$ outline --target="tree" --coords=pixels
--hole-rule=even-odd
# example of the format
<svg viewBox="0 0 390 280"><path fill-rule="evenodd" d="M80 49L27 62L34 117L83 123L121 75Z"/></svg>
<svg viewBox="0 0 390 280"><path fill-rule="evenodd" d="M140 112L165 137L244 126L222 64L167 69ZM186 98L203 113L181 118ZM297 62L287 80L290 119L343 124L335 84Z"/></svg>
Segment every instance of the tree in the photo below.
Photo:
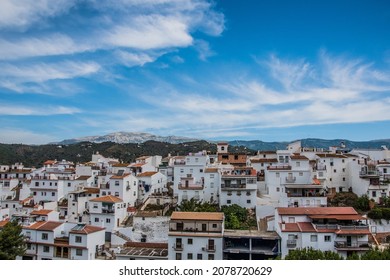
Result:
<svg viewBox="0 0 390 280"><path fill-rule="evenodd" d="M311 248L305 248L293 250L290 251L288 255L286 255L285 260L340 260L344 259L341 256L334 252L328 251L322 252L324 251L314 249L310 247Z"/></svg>
<svg viewBox="0 0 390 280"><path fill-rule="evenodd" d="M361 197L357 198L357 200L355 201L354 208L357 210L364 211L369 211L370 209L370 200L368 196L366 195L362 195Z"/></svg>
<svg viewBox="0 0 390 280"><path fill-rule="evenodd" d="M20 256L24 254L26 249L25 238L22 233L22 229L21 225L19 225L17 221L11 221L4 226L0 232L0 260L12 260L16 259L16 256Z"/></svg>

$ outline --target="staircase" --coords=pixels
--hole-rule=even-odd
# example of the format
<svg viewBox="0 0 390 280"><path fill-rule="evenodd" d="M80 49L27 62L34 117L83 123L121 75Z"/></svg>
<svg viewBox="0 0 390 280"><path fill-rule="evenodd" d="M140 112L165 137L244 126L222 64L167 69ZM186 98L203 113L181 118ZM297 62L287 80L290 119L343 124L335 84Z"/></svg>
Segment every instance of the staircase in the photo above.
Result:
<svg viewBox="0 0 390 280"><path fill-rule="evenodd" d="M129 242L132 242L131 238L130 238L127 236L123 234L118 231L112 232L115 233L113 234Z"/></svg>

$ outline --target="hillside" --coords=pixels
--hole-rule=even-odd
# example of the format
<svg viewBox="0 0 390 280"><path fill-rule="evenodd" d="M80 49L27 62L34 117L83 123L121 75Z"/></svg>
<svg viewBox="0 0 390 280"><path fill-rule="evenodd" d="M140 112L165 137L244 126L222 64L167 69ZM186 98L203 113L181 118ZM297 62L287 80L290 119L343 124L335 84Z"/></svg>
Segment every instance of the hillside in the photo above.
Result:
<svg viewBox="0 0 390 280"><path fill-rule="evenodd" d="M55 159L60 160L64 159L75 162L87 162L91 160L92 154L98 152L104 156L116 158L124 162L133 162L138 157L145 155L160 155L165 157L169 154L174 155L186 155L192 152L196 152L204 150L216 153L216 145L205 141L198 141L185 143L175 144L153 141L149 141L138 144L131 143L127 144L121 144L110 142L97 143L85 142L67 145L56 145L52 144L44 145L1 144L0 145L0 164L4 164L9 165L21 161L24 165L29 167L33 166L38 167L42 166L45 161L49 159ZM243 147L231 147L231 151L249 151Z"/></svg>

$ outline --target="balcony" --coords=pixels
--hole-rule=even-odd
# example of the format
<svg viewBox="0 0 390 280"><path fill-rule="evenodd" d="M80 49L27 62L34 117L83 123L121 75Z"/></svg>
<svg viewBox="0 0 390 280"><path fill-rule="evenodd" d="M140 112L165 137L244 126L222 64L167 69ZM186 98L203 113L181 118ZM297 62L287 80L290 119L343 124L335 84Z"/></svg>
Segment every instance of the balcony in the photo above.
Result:
<svg viewBox="0 0 390 280"><path fill-rule="evenodd" d="M108 214L115 213L115 208L102 208L102 213Z"/></svg>
<svg viewBox="0 0 390 280"><path fill-rule="evenodd" d="M286 183L295 183L296 181L296 177L286 177L285 179Z"/></svg>
<svg viewBox="0 0 390 280"><path fill-rule="evenodd" d="M216 246L214 245L207 245L201 249L205 250L203 251L211 252L215 252L216 250Z"/></svg>
<svg viewBox="0 0 390 280"><path fill-rule="evenodd" d="M290 239L292 240L287 240L287 247L290 248L295 248L297 244L297 241L294 239Z"/></svg>
<svg viewBox="0 0 390 280"><path fill-rule="evenodd" d="M369 241L357 241L353 242L343 241L335 241L334 245L336 249L340 251L345 250L343 251L353 250L366 251L370 250L370 246L368 242Z"/></svg>
<svg viewBox="0 0 390 280"><path fill-rule="evenodd" d="M193 190L203 190L204 186L203 184L199 182L200 183L192 184L186 184L188 185L180 183L178 185L178 189L180 190L184 190L188 189Z"/></svg>
<svg viewBox="0 0 390 280"><path fill-rule="evenodd" d="M176 251L183 251L183 247L181 243L177 243L173 245L173 249Z"/></svg>
<svg viewBox="0 0 390 280"><path fill-rule="evenodd" d="M359 176L362 178L379 177L380 173L376 170L370 170L366 171L361 171L359 172Z"/></svg>
<svg viewBox="0 0 390 280"><path fill-rule="evenodd" d="M243 189L243 188L245 189L246 188L246 184L223 184L222 182L221 187L223 189L231 189L236 188Z"/></svg>

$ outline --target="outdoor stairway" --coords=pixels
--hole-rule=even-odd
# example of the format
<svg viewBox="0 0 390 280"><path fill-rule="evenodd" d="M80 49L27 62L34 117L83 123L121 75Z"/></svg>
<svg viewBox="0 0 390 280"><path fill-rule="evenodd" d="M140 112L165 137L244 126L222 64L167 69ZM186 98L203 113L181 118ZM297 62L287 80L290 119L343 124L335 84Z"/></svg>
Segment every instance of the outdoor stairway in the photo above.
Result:
<svg viewBox="0 0 390 280"><path fill-rule="evenodd" d="M129 242L132 242L131 238L130 238L127 236L123 234L118 231L115 231L114 234L119 237Z"/></svg>

